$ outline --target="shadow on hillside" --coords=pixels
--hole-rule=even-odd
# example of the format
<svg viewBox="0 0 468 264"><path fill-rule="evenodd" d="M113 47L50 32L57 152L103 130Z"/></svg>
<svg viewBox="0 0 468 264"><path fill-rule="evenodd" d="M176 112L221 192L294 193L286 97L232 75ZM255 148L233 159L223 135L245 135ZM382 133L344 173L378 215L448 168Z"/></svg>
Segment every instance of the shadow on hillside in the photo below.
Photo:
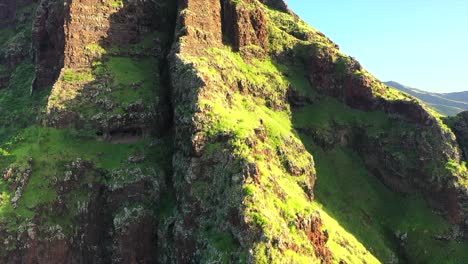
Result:
<svg viewBox="0 0 468 264"><path fill-rule="evenodd" d="M283 72L292 84L288 99L291 105L293 125L303 143L314 158L317 172L317 181L315 187L315 200L323 206L324 211L334 218L346 230L353 235L382 262L387 262L397 258L404 263L432 261L433 256L444 256L454 251L457 243L445 244L433 238L450 232L450 227L445 219L434 213L418 192L407 194L394 192L381 182L366 166L362 159L360 148L367 145L361 143L370 139L365 128L356 125L354 121L343 120L343 117L350 116L352 111L358 113L359 117L369 117L373 113L354 110L331 103L338 101L316 91L307 75L307 68L301 59L295 58L293 54L282 54L287 60L281 61L293 69L295 73ZM380 120L370 121L366 126L385 134L388 128L380 125ZM460 250L452 259L462 258L466 255ZM296 52L304 53L304 46L298 46ZM284 64L277 69L285 69Z"/></svg>
<svg viewBox="0 0 468 264"><path fill-rule="evenodd" d="M310 82L307 76L306 67L303 63L296 60L294 65L287 65L286 69L294 68L294 73L287 71L283 73L292 85L288 95L291 106L293 126L298 136L314 159L317 172L317 181L314 189L315 201L322 205L324 210L342 226L345 230L353 235L378 258L383 260L389 256L389 252L381 252L382 248L388 247L393 251L398 251L398 241L395 240L391 230L386 230L379 228L379 236L385 237L384 241L391 241L391 244L382 243L372 230L378 226L378 222L373 213L368 211L365 204L367 199L374 201L373 206L385 210L388 201L382 198L381 192L367 193L369 184L373 186L377 185L381 189L387 189L377 179L368 173L359 157L348 147L339 147L339 141L347 141L350 135L341 135L342 139L335 143L333 137L340 132L332 127L334 123L332 116L336 114L337 110L333 104L329 105L330 97L319 93ZM319 128L314 130L314 125L320 126L331 125L330 130L326 131ZM304 53L304 46L298 48ZM285 69L283 64L278 70ZM293 54L286 54L288 58ZM326 112L333 113L329 116Z"/></svg>
<svg viewBox="0 0 468 264"><path fill-rule="evenodd" d="M175 20L175 4L170 1L121 1L122 7L110 16L108 29L105 37L98 42L97 51L102 53L102 57L91 64L94 81L85 84L80 94L74 100L66 102L73 111L85 116L85 120L79 120L73 125L87 129L91 127L96 133L97 138L112 143L135 143L145 138L157 136L162 137L161 141L172 140L172 111L170 95L170 82L167 70L166 54L171 46ZM168 152L164 158L151 165L155 168L164 170L165 179L156 178L161 189L154 195L154 186L144 180L140 183L130 184L121 190L107 193L107 203L102 209L108 214L100 222L92 223L101 234L90 244L96 245L104 260L119 258L122 262L155 263L170 252L169 241L162 240L157 235L165 232L172 233L171 225L160 226L159 214L166 210L173 210L175 198L172 189L172 168L171 163L172 153ZM112 224L113 218L115 223L116 211L140 203L150 213L130 224L130 231L118 231ZM89 263L94 258L92 252L88 252ZM112 238L108 237L109 232L114 234ZM93 121L86 124L87 120Z"/></svg>
<svg viewBox="0 0 468 264"><path fill-rule="evenodd" d="M63 87L53 87L61 90L49 97L49 102L58 102L60 106L51 109L46 118L47 125L56 128L72 128L85 135L94 133L97 140L115 144L133 144L151 137L152 143L162 148L172 140L171 132L173 128L170 92L170 82L167 70L166 54L172 43L173 30L175 25L176 5L173 1L110 1L107 5L118 10L110 15L106 32L102 32L104 36L95 43L89 43L84 47L73 47L66 56L73 56L73 68L68 65L63 69L58 84ZM162 252L158 232L173 232L169 230L158 230L159 221L157 217L161 210L171 210L175 207L171 181L172 169L172 152L168 152L165 157L151 165L155 173L164 170L165 179L158 179L159 175L153 176L160 186L155 186L145 178L138 182L126 185L113 192L101 182L93 182L99 190L87 190L97 197L90 203L88 212L82 214L76 219L80 237L72 240L76 242L72 249L83 263L108 263L119 258L123 263L156 263L160 254L171 254ZM143 204L146 211L151 212L140 221L128 224L129 231L116 230L114 226L117 211L132 206L134 201ZM101 32L85 32L99 27L77 25L81 21L71 23L67 21L72 30L76 30L70 44L77 39L92 39L92 34ZM45 60L48 54L57 53L57 47L46 40L52 37L46 34L41 41L41 61ZM45 71L44 76L52 77L52 65L63 65L63 55L57 63L55 59L43 64ZM134 167L143 162L136 156L129 160L127 166ZM112 149L119 150L109 145L109 152L100 154L113 156ZM155 201L154 192L161 196L162 201ZM82 56L95 58L84 63ZM36 80L35 85L43 85L44 80ZM71 90L77 93L72 95L66 94ZM153 156L145 159L153 161ZM90 1L81 3L85 6ZM166 245L168 252L171 247ZM116 3L121 5L118 9Z"/></svg>
<svg viewBox="0 0 468 264"><path fill-rule="evenodd" d="M171 112L169 83L165 55L170 47L174 22L168 21L174 17L173 4L147 2L129 3L124 1L118 11L110 15L108 28L104 37L100 39L98 43L90 43L85 46L82 51L69 54L74 67L65 69L61 76L65 90L72 89L78 93L70 98L63 98L66 91L61 91L56 95L59 102L64 108L51 108L48 121L49 126L62 128L67 127L94 129L97 137L107 141L123 142L132 141L154 134L163 134L171 128L172 116ZM94 34L91 32L80 32L79 34ZM83 63L83 57L91 60Z"/></svg>

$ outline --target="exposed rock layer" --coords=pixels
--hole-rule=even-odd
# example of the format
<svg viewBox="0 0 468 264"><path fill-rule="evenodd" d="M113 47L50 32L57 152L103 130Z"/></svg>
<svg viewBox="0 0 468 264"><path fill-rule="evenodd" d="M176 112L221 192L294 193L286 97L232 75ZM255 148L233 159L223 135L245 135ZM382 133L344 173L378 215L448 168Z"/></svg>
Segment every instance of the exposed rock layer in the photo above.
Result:
<svg viewBox="0 0 468 264"><path fill-rule="evenodd" d="M35 53L36 73L36 77L33 86L33 90L37 91L42 89L51 87L57 79L60 72L64 65L64 47L65 43L64 24L64 19L65 13L69 12L68 8L59 0L42 0L37 9L35 18L33 22L33 30L32 34L33 40L33 49Z"/></svg>
<svg viewBox="0 0 468 264"><path fill-rule="evenodd" d="M270 61L267 11L265 6L290 13L287 5L281 0L245 1L215 0L179 0L177 23L170 15L173 1L130 1L66 0L44 0L39 3L33 26L32 41L36 69L35 92L54 84L45 123L52 127L63 129L73 128L91 131L97 139L109 143L135 144L155 133L174 133L173 152L165 153L172 161L168 169L140 166L147 159L138 152L120 164L126 169L105 170L97 167L97 163L102 163L100 153L95 162L78 159L64 166L53 187L58 197L49 208L37 208L38 214L14 237L0 228L0 236L5 237L4 245L12 246L2 260L6 263L197 263L223 259L229 262L255 262L259 256L268 256L270 261L287 250L327 264L334 261L334 254L328 247L329 236L319 214L307 212L306 217L298 213L300 201L313 202L316 177L313 158L293 131L283 131L265 122L282 123L256 117L249 121L255 125L246 132L250 137L242 138L228 127L222 132L213 129L221 126L214 117L218 114L208 102L223 101L219 112L233 110L237 95L247 110L259 106L268 115L285 114L288 122L290 107L303 107L314 103L314 97L303 97L291 87L284 87L283 79L268 79L277 66ZM334 97L353 108L368 112L379 111L413 128L411 135L384 133L378 136L372 135L363 127L337 128L335 137L328 141L315 138L319 144L352 146L360 154L370 171L395 190L405 192L422 191L434 207L447 211L449 219L455 223L466 224L468 215L463 208L468 196L465 187L457 184L461 176L452 172L442 171L432 175L429 169L434 164L439 168L452 161L458 164L461 160L453 134L442 127L439 120L416 101L403 99L390 100L385 96L388 91L378 81L366 74L356 60L347 60L337 76L337 46L331 43L325 51L313 45L305 46L305 55L291 58L290 53L274 54L279 61L291 59L304 62L308 80L322 94ZM102 93L113 89L116 76L96 75L96 69L108 60L106 52L121 59L157 59L152 73L158 78L152 85L161 87L161 93L151 99L154 104L148 107L139 102L129 104L114 116L102 117L103 112L114 110L118 100L103 98ZM247 61L266 60L270 69L263 82L273 82L271 91L241 76L230 76L229 71ZM83 204L79 199L77 212L72 219L78 222L72 232L60 226L47 226L40 222L44 214L65 220L74 205L65 200L84 194L89 195ZM0 1L0 26L10 25L16 20L15 9L30 2ZM417 152L417 156L410 165L400 158L389 155L385 148L395 140L395 134L407 151ZM142 42L153 31L168 35L165 42L156 36L151 51L119 50ZM234 65L210 65L215 53L231 49L238 51ZM84 117L90 109L83 107L74 109L68 106L80 100L99 106L101 111L89 120ZM252 204L271 206L279 212L278 219L268 219L252 208ZM30 176L9 186L19 194L12 199L15 207ZM12 68L29 55L29 51L13 53L9 60ZM293 214L281 205L294 195ZM4 172L4 181L9 181L13 172L22 169L11 167ZM172 207L178 213L163 218L165 206ZM144 145L165 151L158 140ZM54 96L73 94L59 104ZM142 84L130 83L125 88L140 89ZM307 34L298 39L304 41L317 37ZM281 188L295 188L292 195ZM27 161L31 169L41 165ZM9 81L1 76L0 87ZM173 206L165 199L175 198ZM257 198L263 193L271 196ZM127 100L125 93L119 100ZM242 156L247 151L252 157ZM125 182L112 181L125 178ZM250 99L255 106L247 105ZM123 176L133 176L131 181Z"/></svg>

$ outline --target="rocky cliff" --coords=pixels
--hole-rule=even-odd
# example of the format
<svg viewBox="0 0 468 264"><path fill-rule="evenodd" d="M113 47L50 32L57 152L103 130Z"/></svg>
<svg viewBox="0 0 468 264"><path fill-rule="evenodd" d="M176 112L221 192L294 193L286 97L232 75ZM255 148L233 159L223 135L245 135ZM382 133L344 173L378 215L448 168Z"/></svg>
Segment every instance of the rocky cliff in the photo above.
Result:
<svg viewBox="0 0 468 264"><path fill-rule="evenodd" d="M456 262L466 260L464 233L468 223L466 178L467 173L455 135L438 117L415 99L383 85L323 34L303 22L280 0L203 0L155 1L44 0L38 1L0 1L0 55L0 119L3 125L0 132L2 179L0 183L0 233L3 245L0 254L3 263L403 263L439 263L448 259Z"/></svg>

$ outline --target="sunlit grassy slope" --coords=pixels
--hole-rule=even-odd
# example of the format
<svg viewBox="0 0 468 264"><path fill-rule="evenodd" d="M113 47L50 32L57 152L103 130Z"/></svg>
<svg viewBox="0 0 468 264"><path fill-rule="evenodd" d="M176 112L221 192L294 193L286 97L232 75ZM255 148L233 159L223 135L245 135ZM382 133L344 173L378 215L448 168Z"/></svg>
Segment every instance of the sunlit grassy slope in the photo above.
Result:
<svg viewBox="0 0 468 264"><path fill-rule="evenodd" d="M328 214L341 224L346 230L352 234L383 262L389 261L395 258L413 263L462 263L468 260L468 253L464 250L468 245L468 241L441 241L434 237L451 233L451 227L444 218L434 213L419 194L399 194L390 190L368 171L358 155L348 147L338 146L331 149L324 149L318 146L309 135L301 134L301 138L315 158L318 179L316 189L316 200ZM382 112L368 113L351 109L330 98L325 98L316 104L293 112L296 128L319 128L328 130L328 133L333 133L332 126L338 124L352 126L356 124L368 124L368 128L376 131L388 129L392 122ZM401 239L401 235L406 235L407 239Z"/></svg>

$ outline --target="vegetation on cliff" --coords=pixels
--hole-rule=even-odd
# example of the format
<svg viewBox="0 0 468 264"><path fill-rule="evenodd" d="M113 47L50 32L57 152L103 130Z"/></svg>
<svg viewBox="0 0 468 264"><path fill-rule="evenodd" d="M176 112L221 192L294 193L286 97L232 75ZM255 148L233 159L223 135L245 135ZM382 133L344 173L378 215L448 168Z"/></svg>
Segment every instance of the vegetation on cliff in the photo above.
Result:
<svg viewBox="0 0 468 264"><path fill-rule="evenodd" d="M172 1L71 1L66 7L52 0L40 4L35 19L18 19L23 37L19 38L11 30L11 24L1 27L0 52L11 54L6 47L37 44L18 60L1 59L0 77L7 76L6 87L0 86L0 165L3 172L0 182L0 235L4 246L0 251L0 261L7 263L72 263L78 260L91 263L349 263L459 263L467 260L466 241L463 237L467 216L466 195L467 170L453 132L441 119L412 97L385 86L359 65L356 60L340 52L337 45L293 14L281 0L204 1L198 0ZM63 37L42 38L57 29L58 14L63 14ZM461 120L447 121L464 147ZM62 67L48 69L46 57L61 61ZM37 5L31 4L20 10L31 12ZM81 27L99 21L99 26ZM41 87L47 83L53 83L53 87ZM31 34L41 38L29 40ZM52 54L48 46L57 47Z"/></svg>

